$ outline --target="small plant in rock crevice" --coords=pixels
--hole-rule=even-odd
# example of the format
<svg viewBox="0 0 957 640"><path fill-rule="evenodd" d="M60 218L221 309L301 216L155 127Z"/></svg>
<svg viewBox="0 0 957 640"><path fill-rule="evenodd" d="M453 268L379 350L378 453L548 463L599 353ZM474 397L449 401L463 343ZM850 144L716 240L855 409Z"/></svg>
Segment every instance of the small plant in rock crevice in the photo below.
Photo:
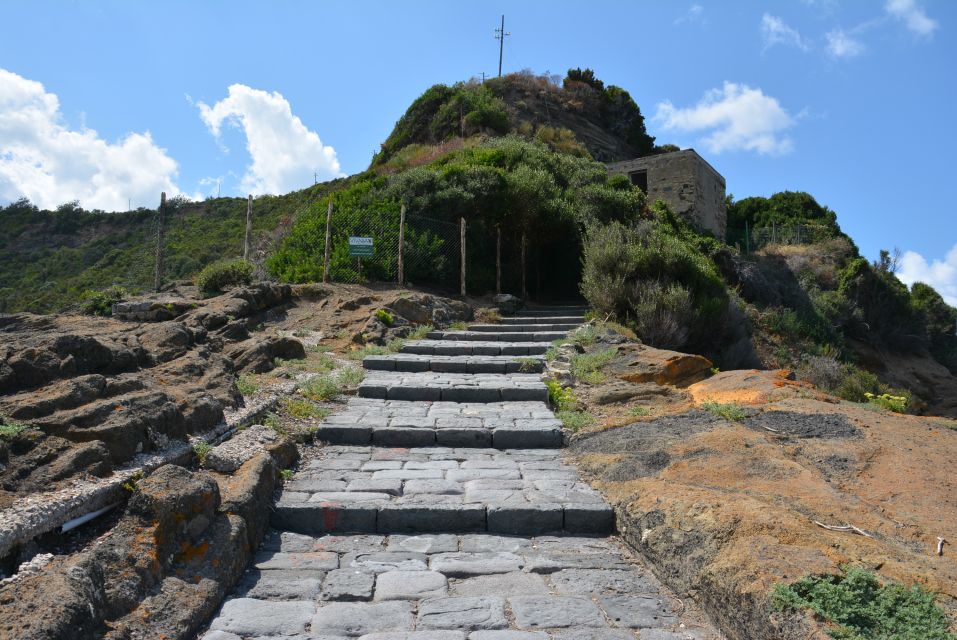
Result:
<svg viewBox="0 0 957 640"><path fill-rule="evenodd" d="M561 420L565 427L573 431L578 431L588 427L595 423L595 417L591 414L585 411L567 410L556 412L556 417Z"/></svg>
<svg viewBox="0 0 957 640"><path fill-rule="evenodd" d="M236 381L236 385L237 389L243 396L248 397L254 395L259 390L259 386L254 378L248 374L241 374Z"/></svg>
<svg viewBox="0 0 957 640"><path fill-rule="evenodd" d="M385 309L378 309L374 314L376 318L381 322L388 327L392 327L395 321L395 317Z"/></svg>
<svg viewBox="0 0 957 640"><path fill-rule="evenodd" d="M517 361L519 365L518 371L522 373L533 373L539 371L539 360L532 358L518 358Z"/></svg>
<svg viewBox="0 0 957 640"><path fill-rule="evenodd" d="M635 417L644 417L649 416L650 412L647 408L639 406L635 406L630 408L628 412L630 416Z"/></svg>
<svg viewBox="0 0 957 640"><path fill-rule="evenodd" d="M563 387L557 380L546 380L545 383L548 389L549 399L552 405L560 411L567 411L574 410L577 404L577 400L572 389Z"/></svg>
<svg viewBox="0 0 957 640"><path fill-rule="evenodd" d="M572 356L570 366L571 373L576 379L589 384L599 384L605 381L608 377L600 370L616 356L618 351L617 347L610 348Z"/></svg>
<svg viewBox="0 0 957 640"><path fill-rule="evenodd" d="M291 480L294 476L294 471L291 469L282 469L279 473L281 482L286 482Z"/></svg>
<svg viewBox="0 0 957 640"><path fill-rule="evenodd" d="M193 444L192 448L198 459L201 464L203 463L210 452L212 451L213 447L212 445L206 442L198 442Z"/></svg>
<svg viewBox="0 0 957 640"><path fill-rule="evenodd" d="M740 406L733 403L720 403L712 401L706 401L701 404L700 407L716 416L723 418L731 422L739 421L747 417L747 412Z"/></svg>
<svg viewBox="0 0 957 640"><path fill-rule="evenodd" d="M6 437L11 438L26 430L29 426L24 423L17 421L2 415L0 415L0 437Z"/></svg>

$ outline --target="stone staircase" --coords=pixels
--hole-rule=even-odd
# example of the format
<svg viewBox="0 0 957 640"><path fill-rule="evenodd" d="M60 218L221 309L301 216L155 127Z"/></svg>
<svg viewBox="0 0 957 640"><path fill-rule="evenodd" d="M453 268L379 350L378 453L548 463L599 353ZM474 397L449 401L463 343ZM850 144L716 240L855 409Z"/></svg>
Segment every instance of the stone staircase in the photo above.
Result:
<svg viewBox="0 0 957 640"><path fill-rule="evenodd" d="M666 595L651 574L633 562L614 537L614 510L561 458L562 426L547 405L547 387L539 380L546 349L583 321L583 309L566 307L530 310L495 325L471 325L467 331L435 331L424 340L408 342L399 354L366 357L367 377L344 411L324 420L316 436L328 444L285 485L271 520L274 528L233 597L226 601L203 640L271 639L328 640L476 640L619 639L666 640L718 638L711 628L682 620L680 603Z"/></svg>

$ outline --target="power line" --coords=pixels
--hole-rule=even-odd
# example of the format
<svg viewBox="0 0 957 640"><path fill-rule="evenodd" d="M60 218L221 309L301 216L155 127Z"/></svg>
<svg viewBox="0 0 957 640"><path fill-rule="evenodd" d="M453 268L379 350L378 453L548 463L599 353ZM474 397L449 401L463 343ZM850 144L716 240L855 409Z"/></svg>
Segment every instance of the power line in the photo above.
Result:
<svg viewBox="0 0 957 640"><path fill-rule="evenodd" d="M504 25L504 15L502 15L500 28L495 29L495 39L499 40L500 44L500 48L498 72L498 76L501 77L502 73L503 45L505 37L510 36L511 32L505 32Z"/></svg>

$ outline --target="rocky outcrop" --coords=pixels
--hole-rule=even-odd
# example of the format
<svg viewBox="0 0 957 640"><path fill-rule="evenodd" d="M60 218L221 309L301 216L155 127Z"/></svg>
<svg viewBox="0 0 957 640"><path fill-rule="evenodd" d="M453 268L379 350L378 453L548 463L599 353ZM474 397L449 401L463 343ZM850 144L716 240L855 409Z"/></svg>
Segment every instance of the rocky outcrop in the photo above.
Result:
<svg viewBox="0 0 957 640"><path fill-rule="evenodd" d="M618 353L605 371L624 381L635 383L653 382L662 385L686 386L709 376L713 365L709 360L701 356L659 349L636 343L629 343L618 346Z"/></svg>

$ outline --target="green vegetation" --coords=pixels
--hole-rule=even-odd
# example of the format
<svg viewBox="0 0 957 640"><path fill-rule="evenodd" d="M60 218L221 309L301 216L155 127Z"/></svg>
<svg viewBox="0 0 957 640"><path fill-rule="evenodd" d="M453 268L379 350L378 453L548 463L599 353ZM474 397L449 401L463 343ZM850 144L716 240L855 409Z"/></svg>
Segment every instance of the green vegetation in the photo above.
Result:
<svg viewBox="0 0 957 640"><path fill-rule="evenodd" d="M389 348L379 345L369 344L349 352L347 356L350 360L361 361L367 356L372 356L385 355L391 352Z"/></svg>
<svg viewBox="0 0 957 640"><path fill-rule="evenodd" d="M0 415L0 437L10 438L14 437L28 428L26 424L12 419L2 415Z"/></svg>
<svg viewBox="0 0 957 640"><path fill-rule="evenodd" d="M646 407L636 406L629 409L629 415L633 417L644 417L649 416L650 412Z"/></svg>
<svg viewBox="0 0 957 640"><path fill-rule="evenodd" d="M945 614L935 603L933 594L916 585L909 588L894 583L882 585L873 573L859 568L847 568L844 576L808 576L790 585L777 584L772 594L772 601L779 610L797 610L808 609L822 619L836 626L828 631L832 637L843 640L957 640L957 635L949 632L949 622Z"/></svg>
<svg viewBox="0 0 957 640"><path fill-rule="evenodd" d="M584 325L571 332L567 341L568 342L584 347L593 345L599 333L598 329L594 325L588 324L589 325Z"/></svg>
<svg viewBox="0 0 957 640"><path fill-rule="evenodd" d="M251 262L239 259L232 260L219 260L204 267L196 279L196 283L203 295L208 296L220 293L229 287L250 284L254 268Z"/></svg>
<svg viewBox="0 0 957 640"><path fill-rule="evenodd" d="M561 420L565 427L573 431L578 431L588 427L595 423L595 417L591 414L585 411L569 410L564 410L556 412L556 417Z"/></svg>
<svg viewBox="0 0 957 640"><path fill-rule="evenodd" d="M241 374L236 381L236 385L237 389L243 396L248 397L253 396L259 389L259 385L255 377L249 374Z"/></svg>
<svg viewBox="0 0 957 640"><path fill-rule="evenodd" d="M600 370L614 358L619 350L615 347L599 350L588 353L574 355L571 360L571 373L577 379L588 384L599 384L605 381L607 376Z"/></svg>
<svg viewBox="0 0 957 640"><path fill-rule="evenodd" d="M572 389L563 387L557 380L544 380L548 389L549 399L552 405L560 411L573 411L577 404L577 400Z"/></svg>
<svg viewBox="0 0 957 640"><path fill-rule="evenodd" d="M612 315L632 329L640 339L656 347L675 349L689 348L702 350L714 337L714 327L722 325L729 301L726 286L715 265L695 244L686 228L676 223L666 206L659 202L654 207L655 219L630 226L617 222L593 225L588 228L583 249L584 272L580 289L594 310Z"/></svg>
<svg viewBox="0 0 957 640"><path fill-rule="evenodd" d="M273 412L269 412L264 417L262 422L263 426L270 428L280 433L283 433L283 427L281 417Z"/></svg>
<svg viewBox="0 0 957 640"><path fill-rule="evenodd" d="M457 321L452 323L447 328L451 331L464 331L468 330L468 323L461 321Z"/></svg>
<svg viewBox="0 0 957 640"><path fill-rule="evenodd" d="M340 394L342 387L334 375L324 375L315 377L300 385L299 391L302 395L310 400L320 402L330 400Z"/></svg>
<svg viewBox="0 0 957 640"><path fill-rule="evenodd" d="M739 421L747 417L747 412L740 406L733 403L719 403L712 401L706 401L701 404L700 407L716 416L721 417L728 421L735 422Z"/></svg>
<svg viewBox="0 0 957 640"><path fill-rule="evenodd" d="M323 419L331 413L330 409L318 407L308 400L288 398L283 401L282 408L284 413L294 418L305 419Z"/></svg>
<svg viewBox="0 0 957 640"><path fill-rule="evenodd" d="M524 373L532 373L536 372L539 368L539 360L532 358L518 358L517 361L519 364L519 372Z"/></svg>
<svg viewBox="0 0 957 640"><path fill-rule="evenodd" d="M130 295L128 291L123 287L118 285L113 285L103 290L97 291L88 291L84 293L81 305L81 311L87 315L108 316L112 316L112 306L127 299Z"/></svg>
<svg viewBox="0 0 957 640"><path fill-rule="evenodd" d="M502 317L499 311L494 308L483 307L476 310L475 317L476 322L480 324L496 324L501 323Z"/></svg>
<svg viewBox="0 0 957 640"><path fill-rule="evenodd" d="M878 395L871 393L865 393L865 396L869 402L878 406L884 409L900 413L906 412L909 402L909 397L905 395L903 396L897 396L886 393Z"/></svg>
<svg viewBox="0 0 957 640"><path fill-rule="evenodd" d="M836 213L828 208L819 204L811 195L805 192L784 191L774 194L770 198L752 197L734 202L728 208L728 229L742 230L747 226L751 230L762 227L769 227L773 224L782 226L796 224L821 227L820 235L815 238L820 241L828 237L843 235L838 227Z"/></svg>
<svg viewBox="0 0 957 640"><path fill-rule="evenodd" d="M291 480L294 476L294 471L291 469L283 469L279 471L279 473L281 482L286 482Z"/></svg>
<svg viewBox="0 0 957 640"><path fill-rule="evenodd" d="M192 445L193 450L201 464L204 462L207 456L212 450L213 446L207 442L200 441L202 442L197 442Z"/></svg>
<svg viewBox="0 0 957 640"><path fill-rule="evenodd" d="M395 320L393 315L384 309L378 309L374 314L377 319L381 322L388 327L391 327L394 323Z"/></svg>
<svg viewBox="0 0 957 640"><path fill-rule="evenodd" d="M337 377L338 381L345 387L356 387L361 383L365 375L364 369L350 366L344 368L338 372Z"/></svg>
<svg viewBox="0 0 957 640"><path fill-rule="evenodd" d="M428 333L434 331L434 327L431 325L421 325L413 329L406 339L409 340L418 340L426 338Z"/></svg>

